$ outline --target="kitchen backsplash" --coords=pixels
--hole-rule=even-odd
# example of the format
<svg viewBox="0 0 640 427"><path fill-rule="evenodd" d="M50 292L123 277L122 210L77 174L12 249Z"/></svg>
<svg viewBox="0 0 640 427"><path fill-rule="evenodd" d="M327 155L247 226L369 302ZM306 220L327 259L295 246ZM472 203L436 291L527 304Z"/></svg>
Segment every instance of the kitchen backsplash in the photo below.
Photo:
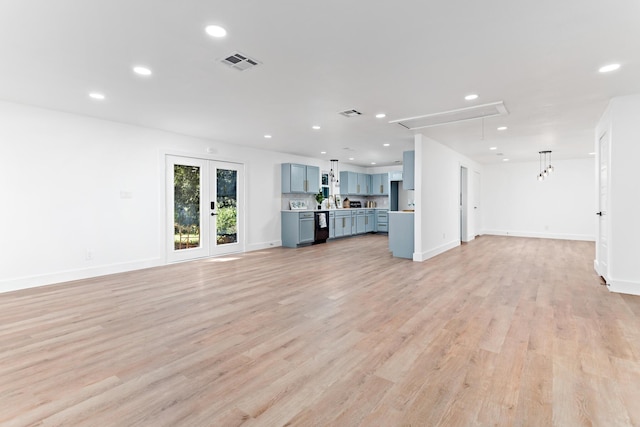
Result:
<svg viewBox="0 0 640 427"><path fill-rule="evenodd" d="M303 200L307 202L307 204L311 210L316 209L318 205L313 195L304 195L282 194L282 203L281 210L290 210L290 200ZM377 208L389 208L389 201L388 196L343 196L340 200L344 200L345 197L349 197L349 200L360 201L365 208L367 201L374 201Z"/></svg>

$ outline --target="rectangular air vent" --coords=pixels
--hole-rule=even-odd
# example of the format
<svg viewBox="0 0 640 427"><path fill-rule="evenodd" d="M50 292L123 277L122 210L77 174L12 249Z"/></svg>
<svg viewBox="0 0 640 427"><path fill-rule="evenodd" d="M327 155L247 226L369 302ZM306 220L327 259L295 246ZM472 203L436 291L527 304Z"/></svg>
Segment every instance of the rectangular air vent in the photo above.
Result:
<svg viewBox="0 0 640 427"><path fill-rule="evenodd" d="M441 112L391 121L388 123L397 123L410 130L414 130L424 128L454 123L483 118L509 114L505 107L503 101L497 102Z"/></svg>
<svg viewBox="0 0 640 427"><path fill-rule="evenodd" d="M354 109L349 109L351 110L346 110L339 113L340 114L346 117L352 117L362 115L362 113Z"/></svg>
<svg viewBox="0 0 640 427"><path fill-rule="evenodd" d="M256 60L238 52L229 55L222 59L221 62L237 70L242 71L252 68L262 63Z"/></svg>

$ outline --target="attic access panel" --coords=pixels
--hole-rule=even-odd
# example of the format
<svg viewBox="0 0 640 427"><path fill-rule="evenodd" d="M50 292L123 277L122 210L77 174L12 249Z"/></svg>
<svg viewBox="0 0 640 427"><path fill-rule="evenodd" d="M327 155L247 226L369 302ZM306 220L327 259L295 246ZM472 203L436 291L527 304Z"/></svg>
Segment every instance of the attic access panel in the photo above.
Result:
<svg viewBox="0 0 640 427"><path fill-rule="evenodd" d="M430 127L478 119L509 114L503 101L496 102L458 109L401 119L391 121L388 123L397 123L410 130L415 130Z"/></svg>

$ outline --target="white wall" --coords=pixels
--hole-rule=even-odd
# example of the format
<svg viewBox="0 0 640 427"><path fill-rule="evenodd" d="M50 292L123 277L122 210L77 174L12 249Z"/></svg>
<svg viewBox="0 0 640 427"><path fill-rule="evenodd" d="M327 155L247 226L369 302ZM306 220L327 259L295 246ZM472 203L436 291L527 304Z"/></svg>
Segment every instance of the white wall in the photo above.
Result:
<svg viewBox="0 0 640 427"><path fill-rule="evenodd" d="M466 166L469 172L468 177L472 177L474 172L483 172L480 165L434 140L417 133L415 137L415 232L414 251L413 260L418 261L423 261L459 245L460 241L460 216L459 205L460 183L460 166ZM469 186L469 200L474 200L475 186ZM470 230L470 235L475 236L474 230Z"/></svg>
<svg viewBox="0 0 640 427"><path fill-rule="evenodd" d="M3 243L0 247L0 292L158 265L165 263L164 232L164 152L181 153L207 158L245 163L246 192L246 249L251 250L280 245L280 215L281 203L280 162L308 163L328 170L330 163L286 154L253 149L179 135L166 132L15 104L0 102L0 222L3 226ZM131 198L121 198L122 192L131 194ZM86 251L91 251L92 259L86 260Z"/></svg>
<svg viewBox="0 0 640 427"><path fill-rule="evenodd" d="M504 163L484 166L482 180L483 234L506 235L595 241L597 220L594 194L595 182L595 158L553 161L555 170L545 181L538 181L536 177L540 167L538 162L516 163Z"/></svg>
<svg viewBox="0 0 640 427"><path fill-rule="evenodd" d="M608 208L604 208L609 229L608 234L609 240L608 271L598 272L605 277L611 291L640 295L640 219L640 198L639 194L640 170L638 163L640 154L640 94L621 97L612 99L596 130L595 141L596 152L598 152L598 140L605 130L610 133L609 199Z"/></svg>

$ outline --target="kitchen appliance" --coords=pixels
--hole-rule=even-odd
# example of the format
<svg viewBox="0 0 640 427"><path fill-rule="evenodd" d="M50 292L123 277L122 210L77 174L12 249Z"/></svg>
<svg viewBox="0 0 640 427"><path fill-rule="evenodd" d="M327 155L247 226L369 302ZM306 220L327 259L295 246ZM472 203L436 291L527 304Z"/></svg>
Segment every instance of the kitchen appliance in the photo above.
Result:
<svg viewBox="0 0 640 427"><path fill-rule="evenodd" d="M314 240L313 244L325 243L329 236L329 229L330 225L329 218L329 211L316 211L314 217L315 218L314 225Z"/></svg>

